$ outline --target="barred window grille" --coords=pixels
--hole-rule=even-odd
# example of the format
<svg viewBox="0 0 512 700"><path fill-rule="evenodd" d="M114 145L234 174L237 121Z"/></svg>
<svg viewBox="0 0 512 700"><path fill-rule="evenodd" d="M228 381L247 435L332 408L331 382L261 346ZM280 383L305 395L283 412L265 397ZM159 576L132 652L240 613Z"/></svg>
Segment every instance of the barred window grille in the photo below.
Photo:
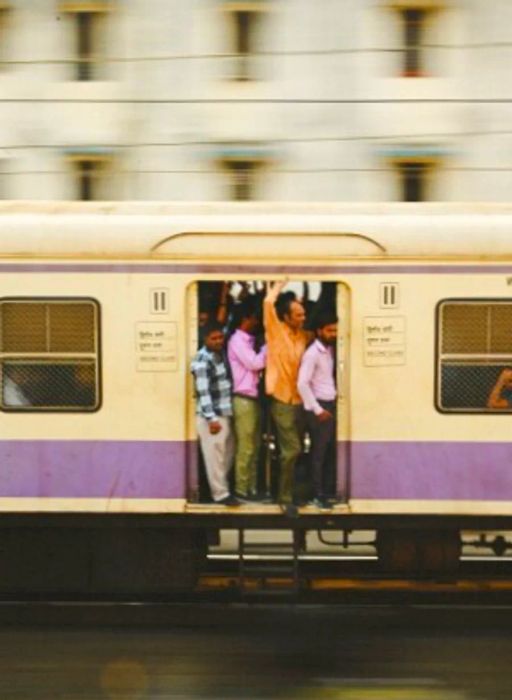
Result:
<svg viewBox="0 0 512 700"><path fill-rule="evenodd" d="M512 369L512 301L445 301L439 306L438 321L438 372L437 405L441 410L451 412L512 412L512 384L503 381L503 373ZM493 394L499 398L500 408L496 406L492 399Z"/></svg>
<svg viewBox="0 0 512 700"><path fill-rule="evenodd" d="M5 411L11 410L92 411L99 407L99 345L98 304L90 300L76 300L8 299L0 302L0 346L1 408Z"/></svg>

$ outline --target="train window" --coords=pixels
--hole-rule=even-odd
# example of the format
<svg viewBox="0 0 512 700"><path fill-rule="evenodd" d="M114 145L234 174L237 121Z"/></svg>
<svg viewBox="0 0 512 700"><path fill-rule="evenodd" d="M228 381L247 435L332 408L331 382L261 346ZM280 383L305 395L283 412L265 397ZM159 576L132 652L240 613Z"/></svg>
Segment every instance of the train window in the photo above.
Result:
<svg viewBox="0 0 512 700"><path fill-rule="evenodd" d="M512 303L507 301L487 300L455 300L442 302L438 309L438 367L437 406L440 410L450 412L477 412L512 411Z"/></svg>
<svg viewBox="0 0 512 700"><path fill-rule="evenodd" d="M96 301L80 299L33 299L19 298L0 301L0 338L1 408L5 411L46 411L91 411L99 408L99 310Z"/></svg>

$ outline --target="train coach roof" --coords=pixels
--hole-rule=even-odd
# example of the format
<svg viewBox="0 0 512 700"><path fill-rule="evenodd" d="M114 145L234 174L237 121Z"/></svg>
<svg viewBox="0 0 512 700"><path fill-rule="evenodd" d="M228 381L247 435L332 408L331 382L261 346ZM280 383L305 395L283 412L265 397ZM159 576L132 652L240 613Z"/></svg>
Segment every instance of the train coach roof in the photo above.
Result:
<svg viewBox="0 0 512 700"><path fill-rule="evenodd" d="M254 203L189 203L129 202L123 203L33 202L0 202L0 255L7 256L164 257L195 257L207 253L209 257L232 258L253 255L280 257L419 257L512 257L512 204L491 204L317 203L313 204L260 202Z"/></svg>

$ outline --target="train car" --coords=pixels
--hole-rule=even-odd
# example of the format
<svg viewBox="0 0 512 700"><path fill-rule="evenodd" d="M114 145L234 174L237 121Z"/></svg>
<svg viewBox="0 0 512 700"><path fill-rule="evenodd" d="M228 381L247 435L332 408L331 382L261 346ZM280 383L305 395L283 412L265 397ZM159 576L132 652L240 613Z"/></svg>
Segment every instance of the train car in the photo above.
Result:
<svg viewBox="0 0 512 700"><path fill-rule="evenodd" d="M107 593L160 592L191 587L204 560L209 536L220 528L376 529L379 556L386 566L441 568L457 561L461 529L493 530L510 528L512 515L511 389L506 375L512 364L512 206L439 204L95 203L0 203L0 513L0 592L46 591ZM300 508L292 523L275 504L228 508L200 502L200 476L190 362L198 347L198 298L202 285L228 281L263 282L278 280L331 286L339 315L336 485L337 501L328 512L309 507Z"/></svg>

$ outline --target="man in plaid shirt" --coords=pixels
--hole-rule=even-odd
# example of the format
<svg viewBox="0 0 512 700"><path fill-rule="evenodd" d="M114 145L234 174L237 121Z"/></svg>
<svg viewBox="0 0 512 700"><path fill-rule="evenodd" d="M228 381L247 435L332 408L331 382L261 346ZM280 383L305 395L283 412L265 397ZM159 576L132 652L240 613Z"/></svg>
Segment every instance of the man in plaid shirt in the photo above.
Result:
<svg viewBox="0 0 512 700"><path fill-rule="evenodd" d="M215 503L223 505L238 505L238 501L229 494L228 475L232 465L234 453L234 439L232 427L232 385L228 366L224 351L225 336L222 325L217 322L211 322L205 326L203 333L204 344L193 359L191 369L194 376L197 402L196 412L197 416L197 429L212 497Z"/></svg>

